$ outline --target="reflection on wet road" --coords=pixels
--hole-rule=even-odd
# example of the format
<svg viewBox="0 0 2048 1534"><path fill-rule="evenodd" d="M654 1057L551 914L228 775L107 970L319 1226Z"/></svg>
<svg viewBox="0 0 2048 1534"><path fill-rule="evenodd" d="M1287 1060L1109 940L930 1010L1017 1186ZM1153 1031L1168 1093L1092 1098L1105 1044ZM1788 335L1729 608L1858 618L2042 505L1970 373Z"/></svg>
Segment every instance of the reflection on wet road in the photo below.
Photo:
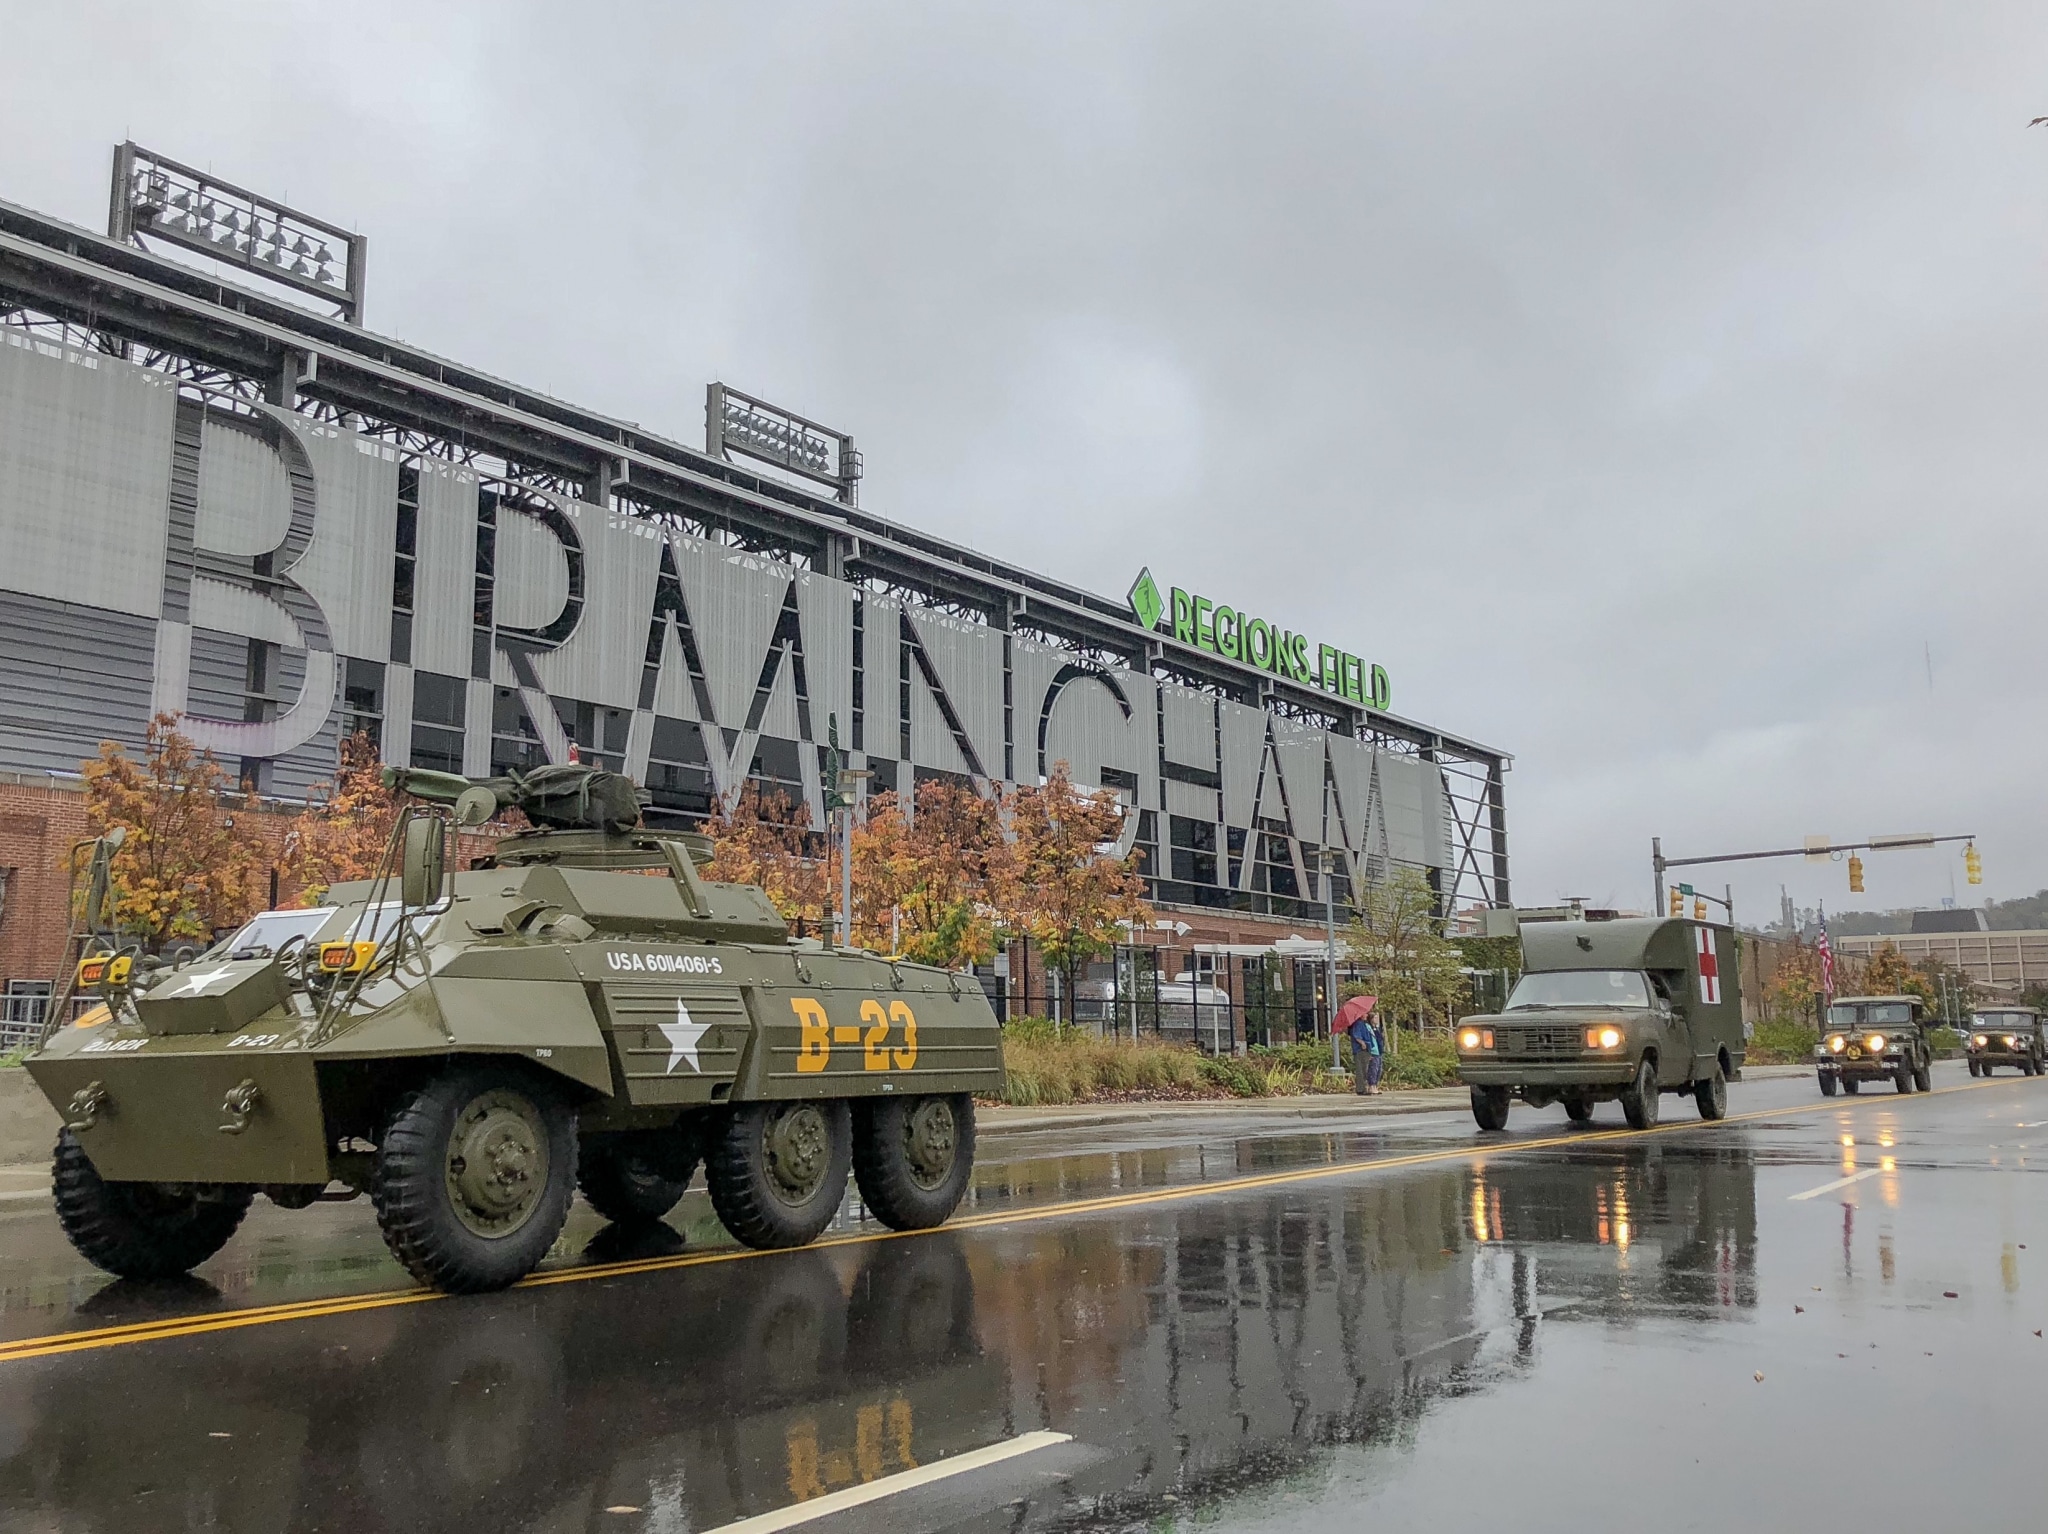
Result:
<svg viewBox="0 0 2048 1534"><path fill-rule="evenodd" d="M259 1213L201 1277L169 1292L110 1283L77 1266L41 1208L0 1211L0 1417L0 1528L713 1530L852 1487L894 1490L906 1474L1046 1428L1071 1438L806 1524L813 1529L1467 1526L1911 1526L2032 1524L2033 1494L2013 1472L2048 1409L2048 1309L2027 1278L2048 1231L2029 1173L2048 1123L2048 1087L2022 1078L1968 1085L1956 1069L1935 1096L1818 1101L1804 1079L1739 1086L1730 1124L1566 1135L1561 1114L1518 1114L1512 1136L1478 1139L1464 1114L1276 1123L1257 1113L990 1137L972 1205L947 1232L880 1240L852 1212L818 1250L730 1257L697 1194L666 1225L632 1232L578 1218L540 1283L484 1300L417 1300L401 1286L361 1205Z"/></svg>

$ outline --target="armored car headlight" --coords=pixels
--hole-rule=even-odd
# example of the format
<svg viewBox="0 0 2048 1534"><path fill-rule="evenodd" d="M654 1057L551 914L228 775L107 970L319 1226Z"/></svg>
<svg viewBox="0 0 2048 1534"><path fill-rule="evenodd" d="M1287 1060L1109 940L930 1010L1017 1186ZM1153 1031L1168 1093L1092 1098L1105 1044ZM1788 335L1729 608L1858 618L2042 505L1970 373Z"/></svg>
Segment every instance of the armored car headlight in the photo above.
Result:
<svg viewBox="0 0 2048 1534"><path fill-rule="evenodd" d="M2008 1049L2017 1047L2017 1040L2015 1036L2008 1035L2004 1037L2003 1042Z"/></svg>
<svg viewBox="0 0 2048 1534"><path fill-rule="evenodd" d="M1872 1033L1866 1037L1865 1042L1866 1049L1872 1053L1881 1053L1886 1049L1887 1043L1886 1037L1880 1033Z"/></svg>
<svg viewBox="0 0 2048 1534"><path fill-rule="evenodd" d="M1981 1033L1974 1036L1972 1041L1975 1046L1982 1047L1987 1045L1989 1041L1987 1036Z"/></svg>
<svg viewBox="0 0 2048 1534"><path fill-rule="evenodd" d="M1835 1035L1828 1040L1828 1047L1831 1052L1839 1054L1846 1048L1847 1040L1843 1035Z"/></svg>

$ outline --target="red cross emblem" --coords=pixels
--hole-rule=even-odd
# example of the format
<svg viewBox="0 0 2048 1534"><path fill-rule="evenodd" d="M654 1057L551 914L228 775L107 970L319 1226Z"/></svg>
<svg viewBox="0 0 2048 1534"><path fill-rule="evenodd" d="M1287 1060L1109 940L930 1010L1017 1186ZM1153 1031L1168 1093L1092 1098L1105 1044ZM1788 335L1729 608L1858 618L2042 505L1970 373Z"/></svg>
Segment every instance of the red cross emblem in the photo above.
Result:
<svg viewBox="0 0 2048 1534"><path fill-rule="evenodd" d="M1720 989L1717 954L1713 930L1702 924L1696 930L1698 982L1701 1004L1711 1006L1720 1004Z"/></svg>

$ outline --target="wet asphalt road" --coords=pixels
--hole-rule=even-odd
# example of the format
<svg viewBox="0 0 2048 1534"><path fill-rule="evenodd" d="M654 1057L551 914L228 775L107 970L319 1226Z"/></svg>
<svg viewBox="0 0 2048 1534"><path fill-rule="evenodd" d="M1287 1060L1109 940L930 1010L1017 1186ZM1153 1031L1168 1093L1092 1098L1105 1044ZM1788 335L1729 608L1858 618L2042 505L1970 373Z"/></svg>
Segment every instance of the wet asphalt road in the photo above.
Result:
<svg viewBox="0 0 2048 1534"><path fill-rule="evenodd" d="M1821 1099L1806 1077L1736 1085L1730 1123L1704 1127L1673 1097L1660 1133L1629 1135L1610 1106L1590 1133L1567 1134L1561 1111L1516 1111L1508 1136L1477 1137L1466 1114L1276 1122L1256 1110L989 1137L972 1204L942 1233L880 1240L852 1209L820 1247L775 1255L733 1254L695 1192L660 1230L601 1228L581 1205L541 1281L485 1300L420 1299L387 1258L362 1200L290 1214L260 1202L241 1234L189 1284L166 1292L107 1282L72 1256L39 1202L0 1202L0 1529L710 1531L847 1488L901 1487L910 1470L1048 1428L1071 1439L801 1525L813 1530L1555 1528L2035 1529L2048 1485L2047 1207L2032 1176L2048 1147L2048 1082L2008 1077L1981 1084L1944 1065L1932 1096Z"/></svg>

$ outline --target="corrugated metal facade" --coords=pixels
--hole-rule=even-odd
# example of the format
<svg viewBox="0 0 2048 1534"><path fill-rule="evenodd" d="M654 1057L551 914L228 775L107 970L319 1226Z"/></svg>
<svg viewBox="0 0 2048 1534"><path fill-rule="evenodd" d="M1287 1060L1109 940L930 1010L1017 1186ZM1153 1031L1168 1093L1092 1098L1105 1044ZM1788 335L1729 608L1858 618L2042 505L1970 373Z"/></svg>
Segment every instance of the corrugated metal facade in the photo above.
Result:
<svg viewBox="0 0 2048 1534"><path fill-rule="evenodd" d="M1307 844L1338 843L1376 872L1389 860L1442 867L1447 857L1444 780L1435 765L1136 673L1091 666L1070 652L571 499L539 497L327 424L268 410L228 416L179 399L161 374L0 332L0 767L70 770L106 735L135 744L153 705L170 698L209 739L276 748L260 762L267 791L298 793L331 769L344 712L379 721L386 757L488 770L509 729L559 754L569 742L646 774L655 740L701 742L701 759L680 763L729 793L759 760L818 806L819 752L835 719L841 742L899 786L917 769L1031 781L1060 761L1083 783L1111 785L1160 822L1197 820L1218 849L1216 887L1251 888L1239 853L1258 816Z"/></svg>

